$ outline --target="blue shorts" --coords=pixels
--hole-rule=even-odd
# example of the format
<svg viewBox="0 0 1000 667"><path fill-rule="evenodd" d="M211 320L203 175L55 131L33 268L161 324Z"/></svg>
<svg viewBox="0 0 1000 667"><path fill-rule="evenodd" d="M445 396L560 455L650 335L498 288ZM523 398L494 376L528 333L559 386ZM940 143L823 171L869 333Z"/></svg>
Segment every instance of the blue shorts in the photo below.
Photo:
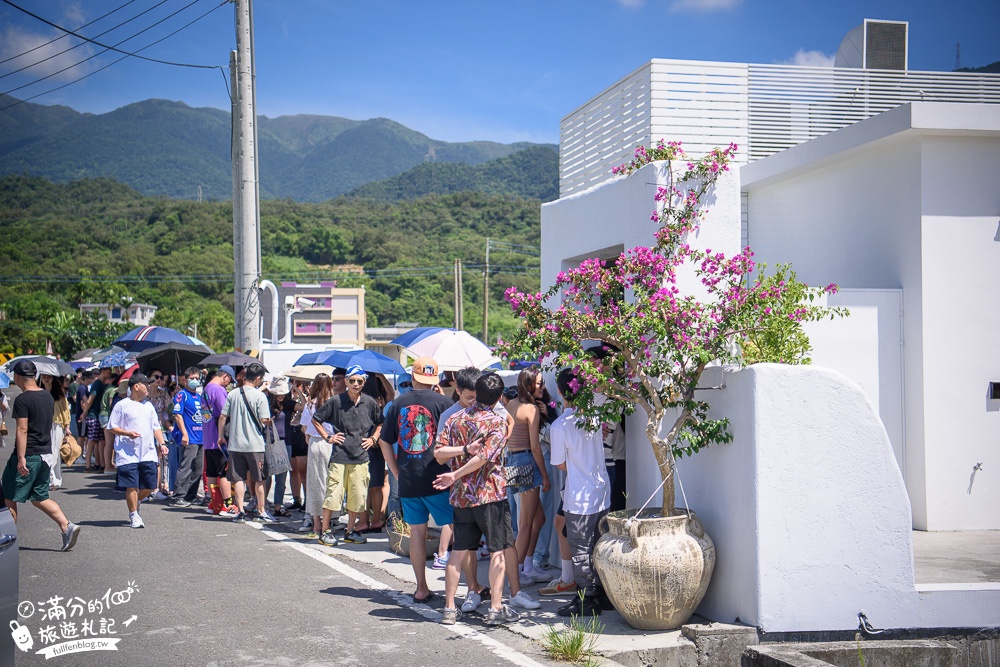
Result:
<svg viewBox="0 0 1000 667"><path fill-rule="evenodd" d="M125 464L117 467L116 489L120 491L130 488L134 488L142 490L155 490L157 486L157 462L146 461L135 463Z"/></svg>
<svg viewBox="0 0 1000 667"><path fill-rule="evenodd" d="M508 452L506 466L521 466L530 465L532 468L531 478L531 483L518 486L513 486L509 484L507 488L508 492L516 494L525 492L542 486L543 482L542 475L531 450L522 450L524 451Z"/></svg>
<svg viewBox="0 0 1000 667"><path fill-rule="evenodd" d="M439 526L445 526L453 523L453 508L449 501L449 491L445 491L428 496L407 498L400 498L403 511L403 518L406 523L412 526L417 525L427 524L429 516L433 516L435 523Z"/></svg>

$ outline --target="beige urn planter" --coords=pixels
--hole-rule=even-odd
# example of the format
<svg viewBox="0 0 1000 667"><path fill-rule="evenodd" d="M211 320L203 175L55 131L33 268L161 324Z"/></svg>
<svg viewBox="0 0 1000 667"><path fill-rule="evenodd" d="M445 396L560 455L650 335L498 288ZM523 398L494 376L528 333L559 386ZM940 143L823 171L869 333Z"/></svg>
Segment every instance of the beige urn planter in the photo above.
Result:
<svg viewBox="0 0 1000 667"><path fill-rule="evenodd" d="M606 518L608 530L597 542L593 556L595 566L608 597L629 624L638 629L661 630L676 628L688 620L702 600L707 590L715 564L715 548L697 516L679 507L672 517L660 517L660 508L650 508L643 511L641 518L628 522L635 510L610 513Z"/></svg>

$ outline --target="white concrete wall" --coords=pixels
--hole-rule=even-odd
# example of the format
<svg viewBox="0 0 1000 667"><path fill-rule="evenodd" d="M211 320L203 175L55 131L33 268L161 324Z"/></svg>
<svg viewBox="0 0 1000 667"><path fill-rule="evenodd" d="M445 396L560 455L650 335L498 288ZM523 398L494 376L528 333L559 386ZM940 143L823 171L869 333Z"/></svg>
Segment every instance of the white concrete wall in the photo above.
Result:
<svg viewBox="0 0 1000 667"><path fill-rule="evenodd" d="M988 136L943 136L910 130L855 147L841 155L810 161L799 156L799 167L748 186L748 237L758 259L768 262L792 262L802 281L816 285L834 282L845 288L903 289L904 473L913 508L914 527L927 530L1000 529L1000 449L1000 411L986 399L988 382L1000 380L1000 346L995 341L1000 322L1000 300L996 286L1000 277L1000 190L993 185L1000 168L1000 138ZM981 461L983 466L970 490L972 467ZM748 167L763 172L768 159ZM807 152L812 148L807 144L792 150ZM863 122L851 130L865 130Z"/></svg>
<svg viewBox="0 0 1000 667"><path fill-rule="evenodd" d="M862 609L876 627L982 627L1000 624L1000 586L939 585L918 587L914 584L909 502L891 447L873 405L858 386L832 369L761 364L726 373L724 390L708 392L714 417L729 417L734 443L710 448L677 466L690 505L698 514L716 545L718 560L710 589L698 612L711 619L728 623L738 619L771 632L855 630Z"/></svg>
<svg viewBox="0 0 1000 667"><path fill-rule="evenodd" d="M607 259L616 257L623 251L639 246L651 246L655 241L653 234L658 227L649 218L656 206L654 199L658 186L666 184L665 162L651 163L626 177L617 178L584 191L543 205L541 214L542 238L541 283L543 291L553 284L559 272L576 266L584 259L595 257ZM693 247L734 254L740 252L740 196L737 173L724 172L705 203L711 207L702 222L700 232L688 241ZM693 277L682 273L679 282L682 288L700 292L702 287Z"/></svg>
<svg viewBox="0 0 1000 667"><path fill-rule="evenodd" d="M1000 138L925 137L921 142L921 166L923 298L922 310L927 499L927 528L931 530L1000 529L1000 406L986 399L989 381L1000 381L1000 186ZM973 480L973 467L980 462L984 464Z"/></svg>

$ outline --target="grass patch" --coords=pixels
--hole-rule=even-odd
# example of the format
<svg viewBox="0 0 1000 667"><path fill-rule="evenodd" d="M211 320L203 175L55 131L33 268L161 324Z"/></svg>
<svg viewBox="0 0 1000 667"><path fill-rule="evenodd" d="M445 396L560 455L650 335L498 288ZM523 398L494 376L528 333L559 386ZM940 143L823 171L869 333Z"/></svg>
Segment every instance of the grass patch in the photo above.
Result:
<svg viewBox="0 0 1000 667"><path fill-rule="evenodd" d="M557 630L551 626L545 631L542 640L542 646L553 660L569 662L582 665L586 667L596 667L598 663L594 654L594 650L599 637L606 626L594 615L586 619L574 615L562 630Z"/></svg>

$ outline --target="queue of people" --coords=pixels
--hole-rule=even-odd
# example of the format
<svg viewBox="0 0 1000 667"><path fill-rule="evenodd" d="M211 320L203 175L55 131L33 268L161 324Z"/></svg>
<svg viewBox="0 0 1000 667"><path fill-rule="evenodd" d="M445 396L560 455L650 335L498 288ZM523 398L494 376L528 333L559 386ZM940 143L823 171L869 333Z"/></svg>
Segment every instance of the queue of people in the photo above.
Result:
<svg viewBox="0 0 1000 667"><path fill-rule="evenodd" d="M61 483L57 443L78 434L85 440L83 470L114 471L132 529L145 528L140 506L146 500L169 500L174 508L201 508L237 522L270 522L302 512L301 534L326 546L367 543L366 534L384 530L390 512L410 527L410 557L416 580L413 601L422 604L439 595L428 586L426 542L431 517L441 533L430 567L445 570L443 623L453 623L487 603L486 624L495 625L517 620L519 611L541 607L525 588L547 581L537 594L577 596L558 611L563 616L598 613L609 605L589 560L603 517L611 506L613 463L606 466L607 441L615 428L587 428L573 408L574 371L565 369L556 376L563 412L549 396L538 367L520 372L515 388L506 388L498 374L473 368L460 370L444 382L434 359L420 357L394 387L358 366L318 375L309 382L279 377L265 384L266 370L257 362L238 370L225 365L208 374L195 367L187 369L172 388L163 372L135 373L121 382L120 368L81 374L73 384L43 375L38 387L31 362L19 362L13 372L22 392L13 403L18 442L3 474L3 496L16 515L17 503L31 502L60 525L64 551L73 547L80 532L47 493ZM558 535L561 565L555 579L546 574L548 539L539 540L544 531ZM489 559L487 586L478 581L478 559ZM454 599L463 573L468 591L460 606ZM556 469L565 472L565 488L551 489Z"/></svg>

